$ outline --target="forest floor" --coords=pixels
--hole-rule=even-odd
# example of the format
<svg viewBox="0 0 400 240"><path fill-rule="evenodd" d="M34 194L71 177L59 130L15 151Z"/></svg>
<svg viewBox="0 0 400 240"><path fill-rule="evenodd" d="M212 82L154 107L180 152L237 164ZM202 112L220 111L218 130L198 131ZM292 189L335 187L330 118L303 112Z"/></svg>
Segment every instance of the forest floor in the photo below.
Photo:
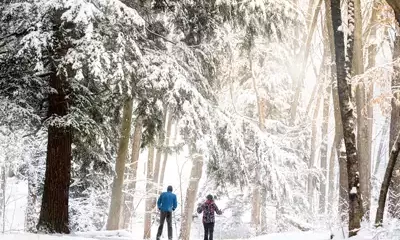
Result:
<svg viewBox="0 0 400 240"><path fill-rule="evenodd" d="M56 235L50 235L28 234L24 233L14 234L0 234L0 239L3 240L96 240L127 240L138 239L133 236L129 236L129 235L120 231L118 232L99 232L97 235L96 232L89 233L85 233L68 236ZM296 233L278 233L261 236L255 238L251 238L251 240L329 240L330 238L328 233L301 232ZM217 237L215 240L219 240Z"/></svg>

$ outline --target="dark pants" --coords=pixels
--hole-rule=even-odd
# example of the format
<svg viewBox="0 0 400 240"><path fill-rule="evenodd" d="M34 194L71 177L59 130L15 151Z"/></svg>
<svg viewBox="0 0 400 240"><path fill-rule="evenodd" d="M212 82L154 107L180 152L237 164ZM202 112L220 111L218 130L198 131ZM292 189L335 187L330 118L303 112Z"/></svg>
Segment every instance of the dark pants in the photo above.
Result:
<svg viewBox="0 0 400 240"><path fill-rule="evenodd" d="M157 240L159 240L162 234L164 222L165 222L165 218L167 220L168 232L168 239L171 240L172 240L172 214L171 212L167 212L161 211L160 216L160 223L157 234Z"/></svg>
<svg viewBox="0 0 400 240"><path fill-rule="evenodd" d="M210 222L212 223L203 223L204 227L204 240L213 240L214 224L214 222Z"/></svg>

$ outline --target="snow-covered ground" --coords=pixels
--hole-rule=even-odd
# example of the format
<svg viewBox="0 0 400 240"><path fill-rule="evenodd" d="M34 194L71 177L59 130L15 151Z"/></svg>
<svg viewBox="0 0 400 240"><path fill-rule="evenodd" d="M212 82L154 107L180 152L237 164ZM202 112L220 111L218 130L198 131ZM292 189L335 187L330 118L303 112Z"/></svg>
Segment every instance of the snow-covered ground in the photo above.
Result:
<svg viewBox="0 0 400 240"><path fill-rule="evenodd" d="M126 232L119 231L117 232L105 232L79 233L75 235L70 236L50 235L24 234L10 234L0 235L0 240L92 240L96 239L105 240L117 240L138 239ZM250 239L251 240L329 240L330 238L328 233L299 232L294 233L280 233L265 235ZM214 238L217 240L219 238Z"/></svg>

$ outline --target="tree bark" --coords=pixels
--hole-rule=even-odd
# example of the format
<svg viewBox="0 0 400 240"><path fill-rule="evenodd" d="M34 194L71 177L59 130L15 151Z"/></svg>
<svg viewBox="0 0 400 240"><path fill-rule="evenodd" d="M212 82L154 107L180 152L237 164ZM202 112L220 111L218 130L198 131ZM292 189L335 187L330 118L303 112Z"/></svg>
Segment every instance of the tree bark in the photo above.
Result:
<svg viewBox="0 0 400 240"><path fill-rule="evenodd" d="M315 164L317 144L317 124L318 116L320 109L321 98L321 94L317 94L317 100L316 105L314 111L312 123L311 144L311 154L309 163L308 167L309 171L307 188L308 190L308 202L310 206L310 211L314 211L313 207L314 207L313 201L314 199L315 179L313 171L314 167L315 169Z"/></svg>
<svg viewBox="0 0 400 240"><path fill-rule="evenodd" d="M119 145L116 162L115 169L116 174L113 181L112 193L111 197L111 201L106 229L109 230L115 230L119 229L122 201L122 193L124 177L125 166L125 162L127 157L132 118L133 101L130 97L129 99L125 100L123 108L123 116L121 130L121 136L119 141Z"/></svg>
<svg viewBox="0 0 400 240"><path fill-rule="evenodd" d="M359 186L359 162L356 148L355 127L355 122L353 105L351 99L351 85L349 84L351 79L351 65L353 57L353 46L354 42L352 30L354 27L354 4L353 0L348 0L348 17L349 21L348 50L348 57L345 56L344 33L340 28L342 27L341 11L340 0L332 0L331 3L333 28L334 32L336 65L337 71L337 76L339 100L339 104L342 118L343 130L347 159L347 163L349 199L349 236L355 236L359 230L363 212Z"/></svg>
<svg viewBox="0 0 400 240"><path fill-rule="evenodd" d="M163 160L163 162L160 175L160 187L163 188L164 178L169 152L167 149L164 149ZM165 146L168 147L170 141L172 128L173 116L171 112L169 112L168 116L167 125L167 129L165 142ZM159 193L160 195L161 191L161 189Z"/></svg>
<svg viewBox="0 0 400 240"><path fill-rule="evenodd" d="M154 152L155 150L153 145L151 144L149 147L148 152L149 150L148 156L147 167L146 188L146 197L145 208L144 229L144 239L151 239L151 221L152 211L154 206L153 201L154 198L153 193L153 182L154 174L153 170Z"/></svg>
<svg viewBox="0 0 400 240"><path fill-rule="evenodd" d="M69 187L71 178L70 174L72 155L72 131L71 126L66 123L60 123L62 117L67 117L69 110L69 83L66 75L70 73L56 68L59 62L66 54L70 46L64 37L61 16L64 10L59 10L52 14L52 21L54 33L52 45L52 49L49 49L49 54L52 58L51 71L49 78L50 87L57 91L52 91L49 95L48 117L53 117L54 119L50 124L48 128L48 136L45 177L41 208L37 229L40 231L52 233L70 233L69 226L68 205L69 207Z"/></svg>
<svg viewBox="0 0 400 240"><path fill-rule="evenodd" d="M131 152L131 160L128 168L127 179L126 191L124 195L124 201L123 222L123 226L125 229L129 229L131 220L133 216L134 212L134 196L136 188L136 182L138 165L140 150L140 145L141 141L143 124L141 116L138 116L135 123L135 127L133 137Z"/></svg>
<svg viewBox="0 0 400 240"><path fill-rule="evenodd" d="M389 145L391 147L395 143L396 135L400 129L400 93L399 89L400 83L400 68L399 64L400 54L400 36L397 32L394 44L393 55L394 64L393 68L392 83L392 91L393 96L391 100L391 107L392 105L391 116ZM394 172L392 177L392 181L390 185L389 200L389 206L388 210L391 217L396 218L400 218L400 202L399 198L400 194L400 162L398 161L394 168Z"/></svg>
<svg viewBox="0 0 400 240"><path fill-rule="evenodd" d="M196 153L192 155L192 167L191 171L189 184L187 189L186 196L184 204L184 212L182 218L181 227L180 240L190 240L190 234L192 218L194 207L195 200L198 189L199 182L202 176L203 162L203 155Z"/></svg>
<svg viewBox="0 0 400 240"><path fill-rule="evenodd" d="M398 157L400 149L400 131L397 136L391 151L387 168L385 172L384 179L382 183L378 202L378 207L377 209L375 222L376 226L381 226L383 221L384 209L385 209L386 199L390 183L396 163L397 161L398 163Z"/></svg>

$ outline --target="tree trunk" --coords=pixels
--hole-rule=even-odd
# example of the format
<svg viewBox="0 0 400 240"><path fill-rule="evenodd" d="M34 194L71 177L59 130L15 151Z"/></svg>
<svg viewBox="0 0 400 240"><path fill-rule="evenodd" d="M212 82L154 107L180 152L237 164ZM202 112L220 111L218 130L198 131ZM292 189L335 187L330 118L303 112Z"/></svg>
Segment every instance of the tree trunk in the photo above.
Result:
<svg viewBox="0 0 400 240"><path fill-rule="evenodd" d="M309 171L307 187L308 191L308 202L310 206L310 211L314 211L313 207L314 207L313 201L314 199L315 179L313 169L314 171L315 165L316 154L317 144L317 124L318 116L320 109L321 98L321 94L317 94L317 100L316 105L314 111L312 123L311 145L311 154L309 163L308 168Z"/></svg>
<svg viewBox="0 0 400 240"><path fill-rule="evenodd" d="M41 231L52 233L69 233L69 218L68 214L69 198L69 187L71 178L70 174L72 155L72 131L71 126L66 123L60 125L59 121L52 121L48 128L48 134L46 166L44 185L41 208L37 229ZM63 33L61 16L63 12L61 9L53 13L52 19L53 29L55 30L53 38L52 49L49 49L49 54L52 58L51 71L49 79L50 87L57 91L52 91L49 95L48 117L56 119L60 119L68 115L70 102L68 97L69 85L67 78L73 76L65 76L64 71L57 69L58 63L66 54L69 48L68 43L64 38Z"/></svg>
<svg viewBox="0 0 400 240"><path fill-rule="evenodd" d="M151 144L149 147L148 152L149 150L148 157L147 167L146 188L146 197L145 208L144 229L144 239L150 239L151 237L151 221L152 211L154 206L153 202L154 198L153 193L153 182L154 174L153 170L154 152L155 150L153 145Z"/></svg>
<svg viewBox="0 0 400 240"><path fill-rule="evenodd" d="M360 171L360 188L363 201L363 205L365 208L365 213L367 218L369 218L370 194L371 194L370 190L371 168L370 154L368 154L370 145L368 140L369 140L368 122L366 114L367 109L366 102L365 84L361 81L356 87L356 94L357 116L357 148L363 151L359 151Z"/></svg>
<svg viewBox="0 0 400 240"><path fill-rule="evenodd" d="M353 46L354 42L352 30L354 27L354 4L353 0L348 0L348 17L349 21L348 48L348 57L345 56L344 33L340 29L342 25L340 2L340 0L332 0L331 3L333 28L334 32L336 65L337 71L337 76L339 100L339 104L342 118L343 130L347 159L347 163L349 199L349 236L355 236L360 228L361 219L363 214L361 197L359 187L359 162L356 147L354 110L351 98L351 87L350 83L351 77L351 65L353 57Z"/></svg>
<svg viewBox="0 0 400 240"><path fill-rule="evenodd" d="M260 209L261 205L260 200L261 202L260 189L260 178L259 173L256 169L252 185L252 212L251 221L252 225L256 230L258 232L260 224ZM264 122L265 124L265 116L264 109L265 111L265 106L264 102L259 93L253 68L253 62L250 54L249 58L250 62L250 71L251 69L253 87L255 92L257 103L257 110L259 121L259 126L260 130L261 130L265 129Z"/></svg>
<svg viewBox="0 0 400 240"><path fill-rule="evenodd" d="M37 177L38 157L36 153L31 155L31 159L33 159L28 162L28 178L27 176L28 184L28 188L27 205L26 209L24 227L26 232L35 232L36 230L36 224L37 218L36 220L37 212L36 214L37 196Z"/></svg>
<svg viewBox="0 0 400 240"><path fill-rule="evenodd" d="M5 223L6 218L5 214L6 202L6 183L7 179L6 174L6 168L5 163L3 163L0 169L0 177L1 175L0 181L1 185L0 194L0 215L2 230L3 235L5 232Z"/></svg>
<svg viewBox="0 0 400 240"><path fill-rule="evenodd" d="M329 182L328 189L328 214L333 214L334 196L335 191L336 193L335 184L335 174L334 170L335 164L335 154L337 142L338 140L337 135L335 135L333 143L331 148L329 164L329 179L328 184Z"/></svg>
<svg viewBox="0 0 400 240"><path fill-rule="evenodd" d="M140 145L141 141L143 124L141 116L138 116L135 123L135 127L133 137L131 152L131 161L128 168L127 179L126 191L124 195L124 201L123 222L123 226L126 230L130 228L130 223L134 213L134 196L136 188L136 182L138 165L140 150Z"/></svg>
<svg viewBox="0 0 400 240"><path fill-rule="evenodd" d="M371 174L372 168L372 164L373 158L372 160L373 147L372 142L373 144L373 117L374 119L373 110L373 104L372 104L374 89L374 81L370 81L368 89L366 94L367 110L367 114L368 142L368 151L365 153L368 155L370 172L369 173L370 176L369 181L369 197L366 202L367 206L366 212L368 219L370 215L372 184ZM375 0L373 4L373 7L371 15L370 24L371 28L368 36L371 42L371 38L372 36L372 41L367 49L368 53L368 61L367 70L376 66L377 46L376 42L377 34L378 13L379 1Z"/></svg>
<svg viewBox="0 0 400 240"><path fill-rule="evenodd" d="M316 27L319 13L321 9L322 1L323 0L319 0L314 13L307 37L307 38L304 49L304 56L302 60L301 72L300 73L297 79L297 85L295 91L294 100L291 106L291 117L290 121L291 125L294 125L295 123L296 118L297 114L297 109L299 105L299 101L301 96L301 90L303 79L305 75L306 71L306 67L308 60L308 59L310 52L311 44Z"/></svg>
<svg viewBox="0 0 400 240"><path fill-rule="evenodd" d="M381 161L384 156L383 152L386 151L385 146L386 140L388 136L388 134L390 123L390 118L387 118L383 126L382 125L382 130L381 139L376 157L376 158L373 175L375 179L378 173L379 167Z"/></svg>
<svg viewBox="0 0 400 240"><path fill-rule="evenodd" d="M387 168L385 172L384 179L381 188L378 202L378 206L376 214L375 224L378 226L382 226L383 218L387 195L390 183L395 166L398 161L398 157L400 149L400 131L397 136L391 151Z"/></svg>
<svg viewBox="0 0 400 240"><path fill-rule="evenodd" d="M346 222L346 214L348 203L348 199L347 192L348 182L346 161L346 154L343 139L343 129L340 109L339 104L339 99L337 83L335 80L336 76L335 47L334 30L331 16L332 16L331 0L325 0L326 20L330 50L331 62L332 88L332 93L335 123L335 140L336 155L339 168L339 199L338 208L341 218L342 222Z"/></svg>
<svg viewBox="0 0 400 240"><path fill-rule="evenodd" d="M267 201L267 191L266 187L263 186L261 189L261 195L260 193L261 201L261 216L260 221L261 229L261 234L266 234L267 232L267 211L266 207Z"/></svg>
<svg viewBox="0 0 400 240"><path fill-rule="evenodd" d="M325 213L326 207L326 195L328 179L328 171L327 167L328 165L327 161L328 147L328 133L329 115L329 111L331 88L329 82L325 92L323 102L323 109L322 138L322 142L320 152L320 165L322 172L323 170L324 177L320 182L320 194L319 205L320 211L321 213Z"/></svg>
<svg viewBox="0 0 400 240"><path fill-rule="evenodd" d="M337 154L339 157L338 162L339 160L339 206L338 204L339 211L341 218L342 223L343 223L347 222L348 218L347 219L348 213L349 200L348 195L349 191L348 190L348 182L347 163L347 159L345 146L344 141L342 138L338 143L337 150Z"/></svg>
<svg viewBox="0 0 400 240"><path fill-rule="evenodd" d="M111 201L108 218L106 229L109 230L115 230L119 229L122 201L122 193L124 177L125 165L126 158L127 158L132 119L133 101L130 97L129 99L125 100L123 108L123 116L121 130L121 136L119 141L119 145L116 162L115 169L116 174L113 181L112 193L111 197Z"/></svg>
<svg viewBox="0 0 400 240"><path fill-rule="evenodd" d="M320 83L316 83L313 88L313 90L311 96L309 100L306 108L306 112L305 116L309 116L307 115L309 114L311 110L312 104L314 101L316 97L317 92L319 92L321 88L321 87ZM320 76L317 76L317 80L319 77Z"/></svg>
<svg viewBox="0 0 400 240"><path fill-rule="evenodd" d="M157 194L162 190L162 186L158 185L160 172L161 158L162 154L164 150L164 145L165 135L164 130L166 125L167 117L167 106L164 104L163 110L164 109L162 124L162 130L160 133L158 138L157 151L155 159L154 174L153 178L154 190L154 204L156 203L157 199L156 199L158 195Z"/></svg>
<svg viewBox="0 0 400 240"><path fill-rule="evenodd" d="M339 202L338 207L339 213L341 217L342 222L346 222L347 216L348 197L347 190L348 186L347 163L346 154L346 150L344 146L343 133L343 129L340 110L339 103L339 98L337 84L336 82L333 82L332 92L334 109L335 127L335 137L337 138L336 145L336 154L338 159L339 173Z"/></svg>
<svg viewBox="0 0 400 240"><path fill-rule="evenodd" d="M190 234L192 218L194 207L195 200L198 189L198 185L200 180L202 176L203 162L203 156L196 153L192 155L192 166L189 184L187 189L185 202L184 205L184 212L182 217L181 228L180 239L185 240L190 240Z"/></svg>
<svg viewBox="0 0 400 240"><path fill-rule="evenodd" d="M368 107L367 93L368 89L364 83L362 81L356 85L356 98L357 120L357 149L364 149L358 153L360 165L360 188L364 206L366 217L369 218L370 194L371 161L370 154L369 132ZM355 21L354 42L354 55L352 67L353 67L353 75L359 75L364 73L363 51L362 32L362 22L361 5L360 0L354 0Z"/></svg>
<svg viewBox="0 0 400 240"><path fill-rule="evenodd" d="M390 148L395 142L396 135L400 129L400 92L398 88L400 85L400 68L399 64L400 54L400 36L398 32L395 39L393 54L393 58L394 62L392 80L392 86L393 96L391 100L392 109L391 114L390 133L389 144ZM394 172L392 177L392 181L390 185L389 200L389 208L388 210L391 217L396 218L400 218L400 202L399 198L400 194L400 161L398 161L394 168Z"/></svg>
<svg viewBox="0 0 400 240"><path fill-rule="evenodd" d="M166 149L164 149L163 160L163 162L160 175L160 187L163 188L164 178L166 167L169 151ZM169 112L168 117L166 137L165 142L165 146L168 147L169 145L171 134L173 118L172 118L173 116L171 112ZM159 195L161 192L160 190Z"/></svg>
<svg viewBox="0 0 400 240"><path fill-rule="evenodd" d="M362 19L361 8L361 4L360 0L353 0L354 2L354 24L355 22L354 29L354 55L352 65L352 70L354 75L358 75L363 73L364 72L363 49L363 45L362 36L363 38L362 29Z"/></svg>

